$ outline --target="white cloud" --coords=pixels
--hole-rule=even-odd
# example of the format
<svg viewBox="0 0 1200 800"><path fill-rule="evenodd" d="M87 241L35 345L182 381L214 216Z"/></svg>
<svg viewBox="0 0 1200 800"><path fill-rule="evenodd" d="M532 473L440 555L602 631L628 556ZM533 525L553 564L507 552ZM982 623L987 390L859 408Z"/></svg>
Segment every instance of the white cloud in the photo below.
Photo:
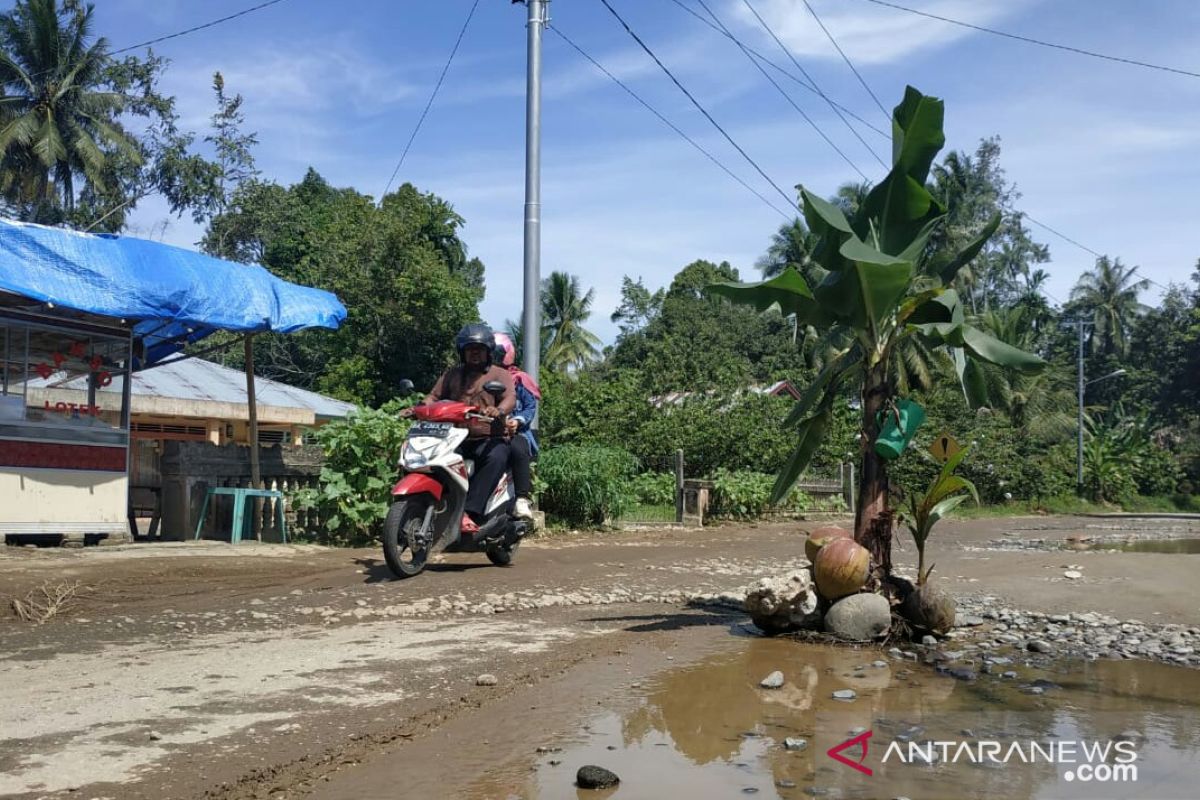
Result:
<svg viewBox="0 0 1200 800"><path fill-rule="evenodd" d="M225 79L227 93L243 95L250 129L283 128L306 130L310 133L345 122L338 114L348 110L361 117L382 113L415 95L414 86L395 67L365 56L361 47L344 37L319 42L296 42L286 47L264 46L242 55L176 59L164 78L164 90L176 95L184 128L203 130L215 108L211 86L213 72L220 71Z"/></svg>
<svg viewBox="0 0 1200 800"><path fill-rule="evenodd" d="M951 44L975 33L967 28L856 0L808 0L840 46L856 64L879 65L895 62L911 54L926 52ZM799 57L841 60L839 56L802 0L752 0L753 6L782 41ZM1037 0L909 0L904 5L929 13L977 25L992 25L1015 14ZM753 31L761 42L777 53L777 46L742 0L727 0L726 8L745 29Z"/></svg>

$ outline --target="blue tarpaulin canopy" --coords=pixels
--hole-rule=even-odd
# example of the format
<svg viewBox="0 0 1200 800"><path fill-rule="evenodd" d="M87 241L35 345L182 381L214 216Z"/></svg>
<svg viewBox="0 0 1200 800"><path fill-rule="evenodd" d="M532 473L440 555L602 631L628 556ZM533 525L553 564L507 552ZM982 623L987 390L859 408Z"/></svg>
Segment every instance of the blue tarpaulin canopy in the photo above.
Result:
<svg viewBox="0 0 1200 800"><path fill-rule="evenodd" d="M346 309L333 293L286 282L260 266L235 263L158 242L107 234L91 234L0 219L0 290L64 308L134 322L134 335L144 339L146 346L143 367L217 331L286 333L313 327L336 329L346 317Z"/></svg>

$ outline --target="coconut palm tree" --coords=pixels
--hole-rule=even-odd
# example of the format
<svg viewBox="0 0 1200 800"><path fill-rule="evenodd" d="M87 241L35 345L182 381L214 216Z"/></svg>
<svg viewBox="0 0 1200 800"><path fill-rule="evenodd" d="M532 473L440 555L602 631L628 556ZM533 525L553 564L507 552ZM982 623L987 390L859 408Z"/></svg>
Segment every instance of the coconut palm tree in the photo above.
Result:
<svg viewBox="0 0 1200 800"><path fill-rule="evenodd" d="M1059 370L1048 369L1035 373L1027 373L986 363L982 367L989 405L1007 415L1013 426L1040 441L1047 442L1060 441L1070 436L1076 426L1073 377ZM1039 331L1036 322L1039 310L1022 304L1012 307L987 311L975 320L978 327L1000 341L1020 350L1034 353L1038 348Z"/></svg>
<svg viewBox="0 0 1200 800"><path fill-rule="evenodd" d="M1136 318L1146 309L1138 300L1139 293L1150 286L1149 280L1135 278L1138 266L1126 267L1119 258L1111 259L1101 256L1092 270L1081 275L1071 294L1071 300L1079 304L1092 315L1093 329L1091 343L1094 351L1106 355L1127 354L1129 342L1127 334Z"/></svg>
<svg viewBox="0 0 1200 800"><path fill-rule="evenodd" d="M793 266L811 282L817 277L812 274L814 269L820 269L812 259L812 251L819 240L808 228L802 219L796 218L789 222L783 223L772 237L766 253L756 263L765 280L776 276L789 266Z"/></svg>
<svg viewBox="0 0 1200 800"><path fill-rule="evenodd" d="M850 215L856 214L867 198L872 187L871 183L867 181L860 182L848 182L841 185L831 200L834 204L841 208L845 214Z"/></svg>
<svg viewBox="0 0 1200 800"><path fill-rule="evenodd" d="M600 339L583 327L590 316L594 295L593 288L582 294L578 277L564 272L553 272L543 282L541 289L542 314L543 364L547 370L568 372L600 357Z"/></svg>
<svg viewBox="0 0 1200 800"><path fill-rule="evenodd" d="M0 186L8 203L37 207L57 201L68 212L74 208L77 179L98 192L104 191L106 166L114 153L139 164L142 158L136 143L116 120L127 100L121 93L105 90L104 70L109 62L107 40L92 38L93 7L71 0L18 0L10 11L0 14L0 163L3 175Z"/></svg>

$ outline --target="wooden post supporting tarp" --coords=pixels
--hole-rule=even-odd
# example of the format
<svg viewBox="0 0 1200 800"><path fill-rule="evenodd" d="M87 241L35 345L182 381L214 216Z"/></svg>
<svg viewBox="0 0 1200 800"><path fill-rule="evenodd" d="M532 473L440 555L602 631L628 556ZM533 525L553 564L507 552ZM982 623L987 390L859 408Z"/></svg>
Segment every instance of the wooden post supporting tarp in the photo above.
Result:
<svg viewBox="0 0 1200 800"><path fill-rule="evenodd" d="M244 338L245 366L247 387L247 397L249 425L251 480L252 488L257 489L261 488L261 476L258 444L259 440L254 373L253 344L253 334L247 334ZM253 500L255 512L252 518L252 527L256 540L261 541L261 528L259 524L260 516L258 512L260 506L258 500Z"/></svg>

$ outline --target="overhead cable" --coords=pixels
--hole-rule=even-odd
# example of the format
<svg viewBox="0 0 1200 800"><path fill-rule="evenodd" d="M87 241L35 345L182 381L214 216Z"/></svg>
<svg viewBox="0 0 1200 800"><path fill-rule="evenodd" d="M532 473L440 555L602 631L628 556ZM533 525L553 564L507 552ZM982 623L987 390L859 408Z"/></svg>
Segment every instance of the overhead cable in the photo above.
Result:
<svg viewBox="0 0 1200 800"><path fill-rule="evenodd" d="M867 2L978 31L1031 44L1065 51L1084 56L1196 78L1200 78L1200 73L1192 71L1102 53L1007 32L930 13L883 0L864 0Z"/></svg>
<svg viewBox="0 0 1200 800"><path fill-rule="evenodd" d="M651 105L626 84L607 69L558 28L551 25L548 29L560 38L662 122L734 180L764 203L786 219L792 219L790 215L780 209L761 193L736 174L706 149Z"/></svg>
<svg viewBox="0 0 1200 800"><path fill-rule="evenodd" d="M705 117L743 157L785 200L792 208L799 212L799 208L795 201L783 191L713 117L682 84L658 57L648 45L638 36L607 0L599 0L609 12L613 15L626 31L652 59L677 87Z"/></svg>
<svg viewBox="0 0 1200 800"><path fill-rule="evenodd" d="M884 116L891 122L891 116L877 96L868 84L817 13L808 0L804 0L804 4L826 36L863 87L871 97ZM748 4L750 0L742 0Z"/></svg>
<svg viewBox="0 0 1200 800"><path fill-rule="evenodd" d="M730 32L722 29L710 20L706 18L680 0L670 0L679 8L718 33L730 39L744 48L758 60L814 94L821 94L817 88L794 74L767 57L759 51L739 40ZM839 110L868 128L880 136L886 138L890 138L890 134L877 127L845 106L830 100Z"/></svg>
<svg viewBox="0 0 1200 800"><path fill-rule="evenodd" d="M884 161L853 126L839 108L825 92L821 90L815 79L799 62L791 51L749 1L742 1L793 64L811 83L813 87L850 131L886 171L889 167ZM704 4L704 0L699 1L716 21L715 14ZM751 57L752 62L762 70L761 66ZM747 52L743 45L743 52Z"/></svg>
<svg viewBox="0 0 1200 800"><path fill-rule="evenodd" d="M776 89L793 108L834 151L856 172L861 176L864 181L870 181L869 177L860 169L795 101L746 49L739 43L739 47L749 60ZM712 11L704 0L697 0L722 29L728 30L724 24ZM881 165L885 166L881 160Z"/></svg>
<svg viewBox="0 0 1200 800"><path fill-rule="evenodd" d="M384 191L380 197L381 204L390 189L404 162L418 133L436 98L479 4L480 0L474 0L429 98L412 131L399 160L388 181Z"/></svg>
<svg viewBox="0 0 1200 800"><path fill-rule="evenodd" d="M285 1L283 0L269 0L262 3L227 16L178 32L112 51L109 55L116 55L190 34L225 22L251 13Z"/></svg>

